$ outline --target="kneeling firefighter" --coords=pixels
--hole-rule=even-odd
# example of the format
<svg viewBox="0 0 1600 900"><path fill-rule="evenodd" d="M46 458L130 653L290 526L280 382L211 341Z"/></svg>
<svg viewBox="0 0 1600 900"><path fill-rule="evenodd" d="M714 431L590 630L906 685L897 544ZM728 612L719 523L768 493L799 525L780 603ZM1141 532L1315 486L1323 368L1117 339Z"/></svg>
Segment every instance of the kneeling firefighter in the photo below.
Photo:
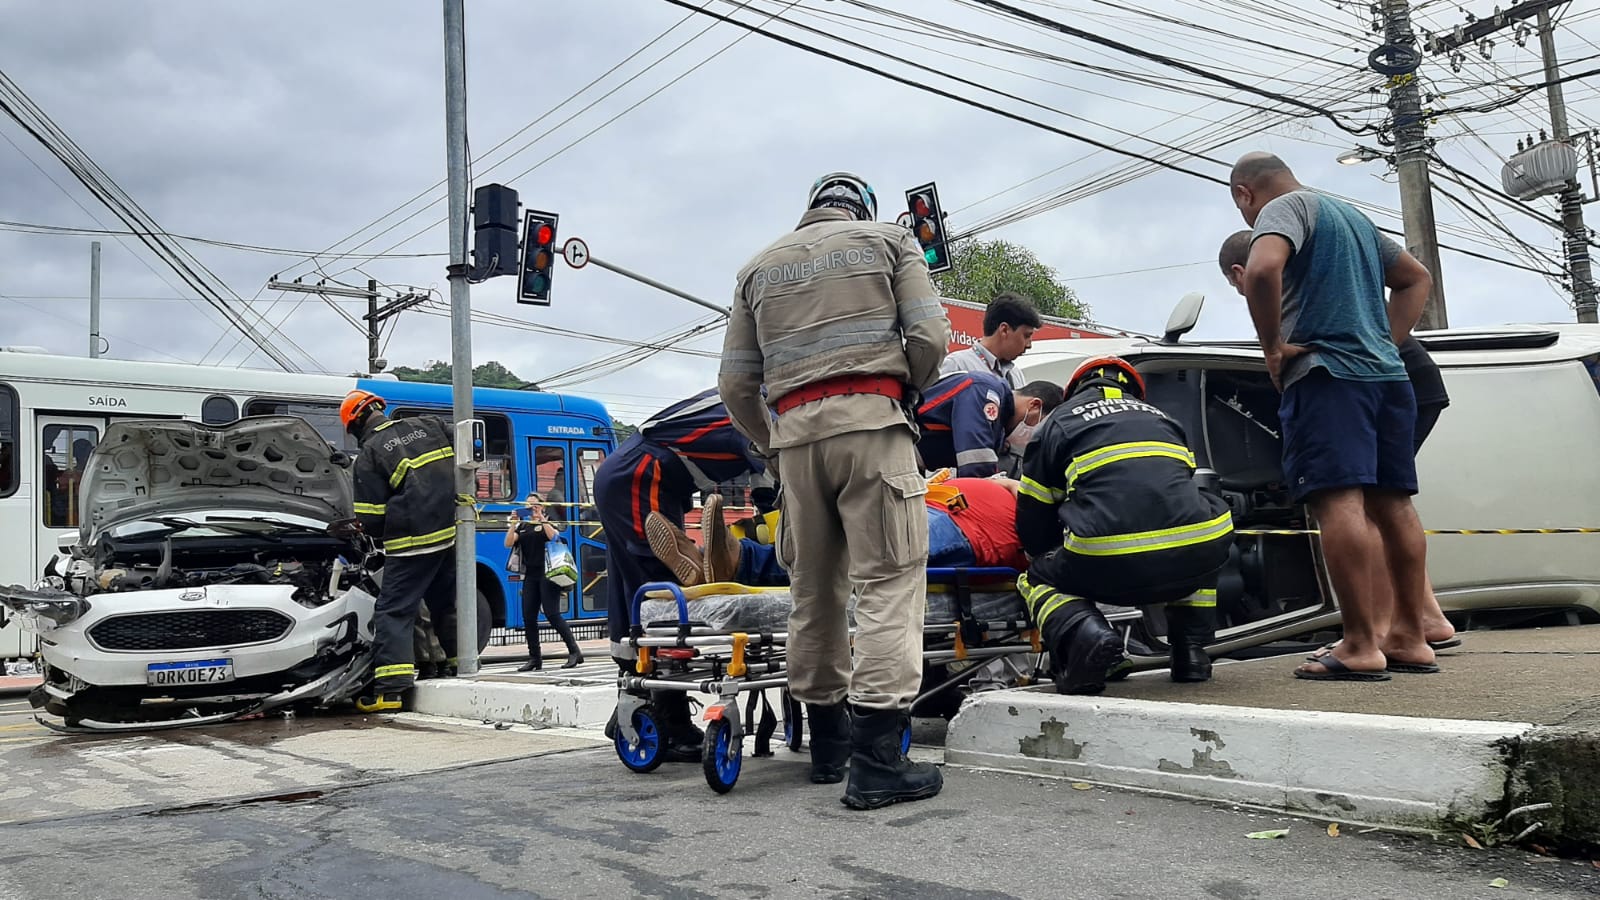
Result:
<svg viewBox="0 0 1600 900"><path fill-rule="evenodd" d="M1203 490L1195 477L1196 462L1181 425L1144 400L1145 382L1131 364L1117 357L1101 357L1080 365L1066 387L1067 399L1026 448L1017 512L1018 534L1032 562L1017 584L1052 658L1059 693L1099 693L1111 668L1122 659L1122 640L1095 604L1131 606L1166 604L1173 681L1196 682L1211 678L1211 662L1204 648L1215 637L1216 576L1227 561L1233 538L1232 517L1223 498Z"/></svg>
<svg viewBox="0 0 1600 900"><path fill-rule="evenodd" d="M384 551L383 578L374 613L374 681L370 692L355 701L362 712L400 711L404 692L413 686L416 676L413 640L421 603L426 602L435 632L452 668L456 658L454 520L456 499L451 429L435 415L388 419L382 398L360 389L347 394L339 412L345 429L357 437L360 449L354 467L354 509L363 529Z"/></svg>

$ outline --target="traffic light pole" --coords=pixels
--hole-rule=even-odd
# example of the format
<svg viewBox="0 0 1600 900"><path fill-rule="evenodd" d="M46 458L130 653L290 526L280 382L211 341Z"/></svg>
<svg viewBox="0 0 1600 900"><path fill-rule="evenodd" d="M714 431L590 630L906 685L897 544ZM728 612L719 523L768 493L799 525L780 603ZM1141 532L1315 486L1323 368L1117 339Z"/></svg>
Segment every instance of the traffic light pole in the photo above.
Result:
<svg viewBox="0 0 1600 900"><path fill-rule="evenodd" d="M451 308L453 421L460 423L473 419L469 264L467 256L468 194L463 0L443 0L450 264L448 268ZM457 502L454 507L456 515L455 563L457 671L463 676L478 672L475 507ZM457 497L475 497L474 472L457 464L454 468Z"/></svg>

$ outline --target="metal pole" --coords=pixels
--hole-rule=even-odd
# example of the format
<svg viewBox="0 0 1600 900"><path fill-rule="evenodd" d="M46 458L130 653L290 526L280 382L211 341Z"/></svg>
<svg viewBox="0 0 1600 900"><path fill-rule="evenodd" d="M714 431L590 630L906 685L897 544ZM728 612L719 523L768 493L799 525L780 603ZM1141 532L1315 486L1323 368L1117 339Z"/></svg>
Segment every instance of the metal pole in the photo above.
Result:
<svg viewBox="0 0 1600 900"><path fill-rule="evenodd" d="M1596 288L1592 276L1588 244L1588 231L1583 218L1581 189L1575 179L1568 183L1560 194L1565 249L1572 282L1572 289L1578 321L1582 323L1598 322ZM1548 11L1542 8L1538 15L1539 34L1549 101L1553 135L1556 141L1569 142L1570 136L1562 87L1557 81L1560 77L1552 24Z"/></svg>
<svg viewBox="0 0 1600 900"><path fill-rule="evenodd" d="M379 329L380 323L376 315L379 297L376 279L369 279L367 287L368 313L366 320L366 327L368 346L368 373L377 374L377 359L380 353L379 344Z"/></svg>
<svg viewBox="0 0 1600 900"><path fill-rule="evenodd" d="M89 358L99 358L100 354L101 254L101 243L96 241L91 243L91 266L89 334Z"/></svg>
<svg viewBox="0 0 1600 900"><path fill-rule="evenodd" d="M469 266L467 262L467 220L468 194L463 0L444 0L445 87L449 216L449 281L451 305L453 420L461 423L473 418ZM465 676L478 672L475 508L457 503L455 540L458 673ZM474 480L472 470L455 467L457 495L475 497Z"/></svg>
<svg viewBox="0 0 1600 900"><path fill-rule="evenodd" d="M587 261L602 268L635 280L712 310L726 317L732 316L730 309L702 299L633 271L603 261L591 255Z"/></svg>
<svg viewBox="0 0 1600 900"><path fill-rule="evenodd" d="M1420 94L1415 73L1392 77L1390 83L1396 150L1396 162L1407 248L1432 274L1432 289L1417 327L1420 331L1448 327L1431 186L1427 143L1425 137L1426 122L1421 110ZM1387 43L1410 48L1417 44L1410 20L1408 0L1384 0L1385 38Z"/></svg>

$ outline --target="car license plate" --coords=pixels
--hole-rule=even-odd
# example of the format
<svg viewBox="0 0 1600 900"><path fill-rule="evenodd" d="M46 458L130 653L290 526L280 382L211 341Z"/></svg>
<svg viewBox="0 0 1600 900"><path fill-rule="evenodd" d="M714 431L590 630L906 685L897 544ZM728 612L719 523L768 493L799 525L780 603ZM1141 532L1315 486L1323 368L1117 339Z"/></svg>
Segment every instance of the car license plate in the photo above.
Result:
<svg viewBox="0 0 1600 900"><path fill-rule="evenodd" d="M197 685L233 681L234 673L231 659L214 659L191 661L147 664L147 683L152 686Z"/></svg>

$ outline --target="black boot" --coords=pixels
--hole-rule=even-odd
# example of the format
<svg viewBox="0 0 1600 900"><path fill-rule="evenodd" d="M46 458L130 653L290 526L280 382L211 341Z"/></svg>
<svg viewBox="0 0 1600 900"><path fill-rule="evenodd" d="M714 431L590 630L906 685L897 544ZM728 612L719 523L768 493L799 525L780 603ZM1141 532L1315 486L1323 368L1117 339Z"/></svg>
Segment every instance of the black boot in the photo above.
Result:
<svg viewBox="0 0 1600 900"><path fill-rule="evenodd" d="M700 762L704 743L704 733L692 720L687 695L680 691L657 691L652 693L652 705L657 716L657 724L661 737L663 762Z"/></svg>
<svg viewBox="0 0 1600 900"><path fill-rule="evenodd" d="M851 729L849 712L846 703L842 701L832 705L807 704L807 716L811 733L810 744L811 764L810 781L815 784L834 784L842 781L851 756Z"/></svg>
<svg viewBox="0 0 1600 900"><path fill-rule="evenodd" d="M1212 663L1204 647L1215 639L1215 607L1169 606L1167 610L1168 640L1171 649L1170 676L1173 682L1207 682L1212 677Z"/></svg>
<svg viewBox="0 0 1600 900"><path fill-rule="evenodd" d="M851 753L847 787L841 802L854 809L873 809L896 803L930 798L938 794L942 787L942 774L936 765L912 762L901 751L902 734L909 725L909 717L902 711L854 707L851 711Z"/></svg>
<svg viewBox="0 0 1600 900"><path fill-rule="evenodd" d="M1098 609L1091 605L1070 626L1063 637L1051 643L1054 680L1058 693L1093 695L1103 691L1110 671L1123 659L1123 641Z"/></svg>

